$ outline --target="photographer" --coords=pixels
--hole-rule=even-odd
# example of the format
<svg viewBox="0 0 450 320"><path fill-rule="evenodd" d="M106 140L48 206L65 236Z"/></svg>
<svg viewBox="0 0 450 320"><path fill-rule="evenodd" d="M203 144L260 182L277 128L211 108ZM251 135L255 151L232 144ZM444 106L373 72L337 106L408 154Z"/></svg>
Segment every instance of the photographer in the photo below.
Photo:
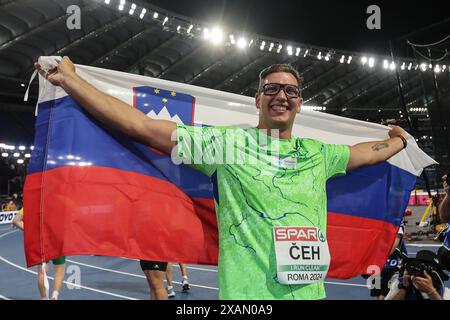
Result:
<svg viewBox="0 0 450 320"><path fill-rule="evenodd" d="M403 275L399 280L396 292L395 288L391 288L391 292L386 298L386 300L450 300L450 290L444 286L444 281L448 280L449 276L443 272L443 271L436 254L428 250L422 250L417 253L416 258L410 259L406 262Z"/></svg>

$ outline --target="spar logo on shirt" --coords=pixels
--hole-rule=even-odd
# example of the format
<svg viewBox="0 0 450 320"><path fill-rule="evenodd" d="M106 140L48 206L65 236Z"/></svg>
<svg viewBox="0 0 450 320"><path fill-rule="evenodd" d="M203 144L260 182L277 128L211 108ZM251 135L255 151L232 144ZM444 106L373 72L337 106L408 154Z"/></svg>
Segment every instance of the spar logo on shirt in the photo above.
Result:
<svg viewBox="0 0 450 320"><path fill-rule="evenodd" d="M275 241L312 241L316 242L318 241L325 242L325 238L320 230L314 227L275 227Z"/></svg>

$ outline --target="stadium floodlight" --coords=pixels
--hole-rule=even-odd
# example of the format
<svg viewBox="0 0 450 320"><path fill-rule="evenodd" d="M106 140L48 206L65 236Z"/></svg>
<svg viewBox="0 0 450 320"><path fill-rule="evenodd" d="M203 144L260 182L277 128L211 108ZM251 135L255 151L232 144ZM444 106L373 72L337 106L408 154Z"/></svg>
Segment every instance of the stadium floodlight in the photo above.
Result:
<svg viewBox="0 0 450 320"><path fill-rule="evenodd" d="M331 56L330 53L327 53L326 57L325 55L325 60L328 61L329 61Z"/></svg>
<svg viewBox="0 0 450 320"><path fill-rule="evenodd" d="M204 28L203 32L203 36L204 40L208 40L210 39L210 35L209 30L208 28Z"/></svg>
<svg viewBox="0 0 450 320"><path fill-rule="evenodd" d="M408 66L408 70L411 70L412 66L412 62L410 62Z"/></svg>
<svg viewBox="0 0 450 320"><path fill-rule="evenodd" d="M292 46L288 45L290 46L287 46L287 49L288 55L293 55Z"/></svg>
<svg viewBox="0 0 450 320"><path fill-rule="evenodd" d="M322 53L320 50L317 56L317 57L320 61L322 58Z"/></svg>
<svg viewBox="0 0 450 320"><path fill-rule="evenodd" d="M341 62L339 63L344 63L345 59L345 55L342 55L339 61Z"/></svg>
<svg viewBox="0 0 450 320"><path fill-rule="evenodd" d="M230 42L232 45L236 44L236 41L233 34L230 34L229 36Z"/></svg>
<svg viewBox="0 0 450 320"><path fill-rule="evenodd" d="M270 42L269 51L270 52L271 52L274 46L274 45L273 41L271 44Z"/></svg>
<svg viewBox="0 0 450 320"><path fill-rule="evenodd" d="M388 60L385 59L383 62L383 68L386 69L389 67L389 63Z"/></svg>
<svg viewBox="0 0 450 320"><path fill-rule="evenodd" d="M30 146L30 150L34 150L34 146Z"/></svg>
<svg viewBox="0 0 450 320"><path fill-rule="evenodd" d="M110 4L110 0L105 0L105 4Z"/></svg>
<svg viewBox="0 0 450 320"><path fill-rule="evenodd" d="M264 49L266 42L264 41L262 41L260 48L260 50L264 50Z"/></svg>
<svg viewBox="0 0 450 320"><path fill-rule="evenodd" d="M283 46L281 45L283 44L279 44L277 51L277 53L280 53Z"/></svg>
<svg viewBox="0 0 450 320"><path fill-rule="evenodd" d="M189 35L193 27L192 23L187 30L187 32Z"/></svg>
<svg viewBox="0 0 450 320"><path fill-rule="evenodd" d="M442 71L445 71L446 69L446 65L443 65L442 67Z"/></svg>
<svg viewBox="0 0 450 320"><path fill-rule="evenodd" d="M243 47L244 49L247 45L247 40L245 38L241 37L242 38L239 38L237 42L237 46L242 49Z"/></svg>
<svg viewBox="0 0 450 320"><path fill-rule="evenodd" d="M159 15L158 12L155 11L153 15L153 18L156 19L157 19Z"/></svg>
<svg viewBox="0 0 450 320"><path fill-rule="evenodd" d="M441 71L441 67L438 65L436 65L434 71L436 73L440 73Z"/></svg>
<svg viewBox="0 0 450 320"><path fill-rule="evenodd" d="M372 57L371 56L368 60L368 64L370 68L373 68L375 64L375 59Z"/></svg>
<svg viewBox="0 0 450 320"><path fill-rule="evenodd" d="M143 8L140 15L140 19L143 19L144 15L145 15L147 10L144 8Z"/></svg>
<svg viewBox="0 0 450 320"><path fill-rule="evenodd" d="M216 27L212 29L211 34L211 42L215 43L213 44L218 44L222 42L223 38L223 32L220 28Z"/></svg>
<svg viewBox="0 0 450 320"><path fill-rule="evenodd" d="M119 11L123 11L125 3L125 0L120 0L119 8L118 6Z"/></svg>
<svg viewBox="0 0 450 320"><path fill-rule="evenodd" d="M22 159L18 159L17 162L19 164L23 164L24 162L24 160Z"/></svg>
<svg viewBox="0 0 450 320"><path fill-rule="evenodd" d="M4 143L0 143L0 148L5 148L6 145Z"/></svg>
<svg viewBox="0 0 450 320"><path fill-rule="evenodd" d="M22 146L22 145L17 148L20 150L25 150L25 146Z"/></svg>
<svg viewBox="0 0 450 320"><path fill-rule="evenodd" d="M163 26L168 22L169 18L168 19L167 15L163 21L162 26Z"/></svg>
<svg viewBox="0 0 450 320"><path fill-rule="evenodd" d="M31 156L31 154L27 153L23 156L25 156L25 158L30 158Z"/></svg>
<svg viewBox="0 0 450 320"><path fill-rule="evenodd" d="M350 64L352 60L352 56L350 55L347 60L347 64Z"/></svg>
<svg viewBox="0 0 450 320"><path fill-rule="evenodd" d="M180 31L181 27L182 26L178 25L176 31L177 29L178 34Z"/></svg>
<svg viewBox="0 0 450 320"><path fill-rule="evenodd" d="M4 152L3 154L2 152L2 157L8 157L9 155L9 154Z"/></svg>
<svg viewBox="0 0 450 320"><path fill-rule="evenodd" d="M366 56L363 56L361 59L362 64L365 65L367 63L368 59Z"/></svg>
<svg viewBox="0 0 450 320"><path fill-rule="evenodd" d="M17 152L12 155L15 157L19 157L20 155L20 153L17 153Z"/></svg>
<svg viewBox="0 0 450 320"><path fill-rule="evenodd" d="M428 65L429 69L433 69L431 68L433 67L431 63Z"/></svg>
<svg viewBox="0 0 450 320"><path fill-rule="evenodd" d="M9 150L15 150L15 146L11 145L9 146Z"/></svg>
<svg viewBox="0 0 450 320"><path fill-rule="evenodd" d="M303 56L306 57L308 55L309 51L309 49L307 49L304 54Z"/></svg>
<svg viewBox="0 0 450 320"><path fill-rule="evenodd" d="M427 67L426 63L422 63L420 66L420 67L422 71L426 71Z"/></svg>
<svg viewBox="0 0 450 320"><path fill-rule="evenodd" d="M20 84L21 87L25 87L26 85L23 83Z"/></svg>
<svg viewBox="0 0 450 320"><path fill-rule="evenodd" d="M401 66L401 70L405 70L406 66L406 64L404 61Z"/></svg>
<svg viewBox="0 0 450 320"><path fill-rule="evenodd" d="M295 55L298 56L299 56L301 50L298 46L296 49L296 51Z"/></svg>

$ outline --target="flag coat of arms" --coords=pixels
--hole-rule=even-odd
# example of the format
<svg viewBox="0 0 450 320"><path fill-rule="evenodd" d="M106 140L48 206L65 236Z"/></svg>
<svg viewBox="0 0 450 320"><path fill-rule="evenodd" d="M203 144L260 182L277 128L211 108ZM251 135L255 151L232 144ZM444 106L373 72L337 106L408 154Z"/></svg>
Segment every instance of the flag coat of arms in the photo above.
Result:
<svg viewBox="0 0 450 320"><path fill-rule="evenodd" d="M218 238L214 202L215 188L214 179L184 165L175 165L170 157L150 147L136 142L94 120L61 87L55 87L40 77L34 148L24 188L25 226L25 246L27 265L32 266L60 256L87 254L198 264L218 264ZM425 167L436 162L418 148L414 139L410 136L407 148L383 163L353 171L342 177L330 179L327 185L328 217L328 241L330 246L331 264L328 277L348 278L367 272L368 267L374 265L383 266L391 248L417 177ZM255 126L259 120L253 98L190 85L86 66L77 65L77 73L99 89L123 101L152 118L171 120L189 125L226 126ZM296 119L293 131L295 136L315 139L325 143L353 145L360 142L383 140L388 137L388 127L318 112L302 110Z"/></svg>

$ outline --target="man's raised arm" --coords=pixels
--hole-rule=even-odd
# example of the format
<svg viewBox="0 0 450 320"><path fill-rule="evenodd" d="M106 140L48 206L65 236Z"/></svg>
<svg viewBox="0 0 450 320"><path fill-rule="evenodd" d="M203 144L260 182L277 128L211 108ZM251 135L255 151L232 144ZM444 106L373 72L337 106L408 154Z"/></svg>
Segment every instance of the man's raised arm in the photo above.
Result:
<svg viewBox="0 0 450 320"><path fill-rule="evenodd" d="M377 164L388 159L403 149L406 145L406 138L407 134L405 130L398 126L391 126L392 130L389 131L390 139L382 141L377 141L361 143L354 145L350 147L350 159L347 167L347 171L366 166Z"/></svg>
<svg viewBox="0 0 450 320"><path fill-rule="evenodd" d="M171 121L151 119L138 110L128 105L122 101L100 91L77 75L75 71L75 67L68 57L64 57L55 69L46 72L42 70L40 65L36 63L35 67L41 75L54 85L62 87L74 100L96 119L108 126L121 132L133 139L147 145L155 148L169 155L176 142L171 140L171 136L176 127L176 123Z"/></svg>

